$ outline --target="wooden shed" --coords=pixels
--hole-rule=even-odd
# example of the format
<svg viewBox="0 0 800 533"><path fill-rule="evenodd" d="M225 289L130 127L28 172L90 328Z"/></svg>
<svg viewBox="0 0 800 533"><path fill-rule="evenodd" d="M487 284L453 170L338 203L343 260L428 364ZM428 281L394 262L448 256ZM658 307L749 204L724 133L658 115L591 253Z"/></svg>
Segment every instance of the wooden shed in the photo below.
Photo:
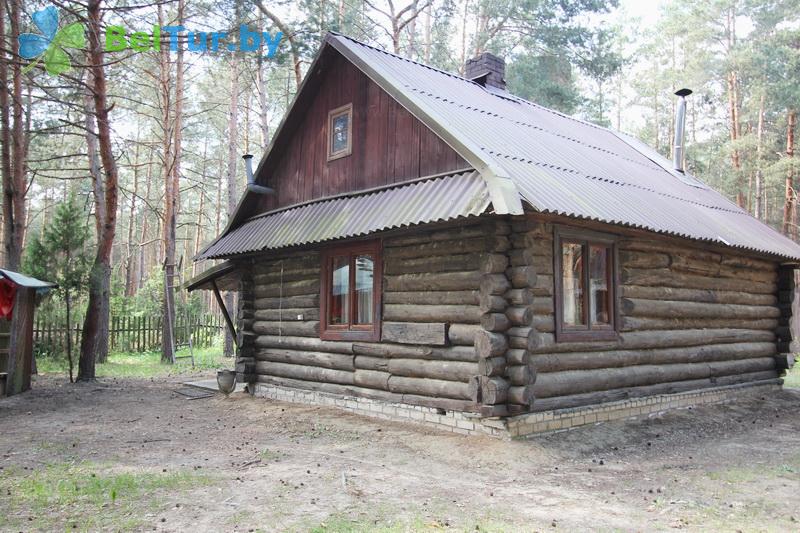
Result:
<svg viewBox="0 0 800 533"><path fill-rule="evenodd" d="M0 397L14 395L30 389L33 360L33 325L37 294L48 291L57 286L53 283L41 281L10 270L0 269Z"/></svg>
<svg viewBox="0 0 800 533"><path fill-rule="evenodd" d="M327 37L227 228L197 258L226 261L188 284L190 289L211 287L215 281L239 292L237 372L257 395L338 405L376 416L410 418L464 432L519 435L726 398L739 391L776 389L789 362L795 266L800 258L800 248L686 172L678 155L672 162L632 137L569 117L514 96L505 90L503 61L487 53L466 64L466 78L411 61L333 33Z"/></svg>

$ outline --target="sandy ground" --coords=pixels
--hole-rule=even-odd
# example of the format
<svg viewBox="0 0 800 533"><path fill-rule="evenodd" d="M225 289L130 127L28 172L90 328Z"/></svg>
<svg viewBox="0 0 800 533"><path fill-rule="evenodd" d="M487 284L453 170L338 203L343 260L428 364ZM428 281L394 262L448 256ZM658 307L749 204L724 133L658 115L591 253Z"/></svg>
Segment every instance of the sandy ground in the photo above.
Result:
<svg viewBox="0 0 800 533"><path fill-rule="evenodd" d="M109 380L87 385L69 385L53 378L39 378L32 392L0 401L0 513L9 531L35 528L82 529L81 516L108 513L102 528L180 531L410 531L421 530L494 531L608 530L643 531L678 529L724 531L800 531L800 391L786 391L733 404L700 407L639 420L608 423L521 441L455 436L413 425L369 419L329 408L298 406L241 395L188 400L174 392L181 384L170 380ZM125 497L97 508L50 505L35 508L12 490L23 477L60 462L90 462L110 471L202 473L202 480L179 489L150 492L131 510L133 522L119 522L112 511Z"/></svg>

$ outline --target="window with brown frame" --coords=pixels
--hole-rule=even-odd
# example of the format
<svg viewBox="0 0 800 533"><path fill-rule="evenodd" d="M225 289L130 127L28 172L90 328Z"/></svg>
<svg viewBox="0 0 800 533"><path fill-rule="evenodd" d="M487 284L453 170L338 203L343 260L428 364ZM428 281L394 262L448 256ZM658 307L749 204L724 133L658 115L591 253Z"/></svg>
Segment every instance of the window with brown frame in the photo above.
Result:
<svg viewBox="0 0 800 533"><path fill-rule="evenodd" d="M380 241L369 241L330 248L322 253L320 308L320 338L327 340L380 340L380 325L382 262Z"/></svg>
<svg viewBox="0 0 800 533"><path fill-rule="evenodd" d="M334 160L352 154L352 104L347 104L329 112L328 119L328 161Z"/></svg>
<svg viewBox="0 0 800 533"><path fill-rule="evenodd" d="M592 340L614 340L618 335L617 277L617 254L615 237L607 234L561 228L556 228L554 235L556 341Z"/></svg>

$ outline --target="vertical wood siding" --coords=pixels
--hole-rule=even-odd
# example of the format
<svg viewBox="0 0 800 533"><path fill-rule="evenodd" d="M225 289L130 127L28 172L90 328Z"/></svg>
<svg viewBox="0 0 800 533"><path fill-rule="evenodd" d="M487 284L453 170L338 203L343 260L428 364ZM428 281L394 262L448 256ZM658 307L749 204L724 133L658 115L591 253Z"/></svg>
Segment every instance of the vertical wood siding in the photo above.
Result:
<svg viewBox="0 0 800 533"><path fill-rule="evenodd" d="M305 114L291 130L291 139L280 149L284 152L273 169L266 169L266 184L276 189L277 197L262 197L259 212L327 196L401 182L411 179L465 168L469 166L456 152L352 64L337 54L331 60L332 64L320 80L314 81L319 86ZM327 161L327 124L329 111L349 103L353 104L352 155L331 161Z"/></svg>

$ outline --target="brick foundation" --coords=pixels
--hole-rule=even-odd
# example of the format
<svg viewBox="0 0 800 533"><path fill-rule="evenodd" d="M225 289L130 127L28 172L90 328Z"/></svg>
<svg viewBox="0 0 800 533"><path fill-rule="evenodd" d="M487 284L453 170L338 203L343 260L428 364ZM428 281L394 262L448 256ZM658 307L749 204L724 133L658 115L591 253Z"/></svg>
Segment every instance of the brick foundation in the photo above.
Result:
<svg viewBox="0 0 800 533"><path fill-rule="evenodd" d="M437 429L464 435L487 435L500 438L509 438L564 431L588 424L646 416L670 410L704 404L722 403L734 400L744 394L761 394L779 391L781 387L779 380L730 386L719 387L673 394L667 394L624 400L589 406L526 414L508 418L481 418L476 414L397 403L390 403L378 400L305 390L261 383L255 384L254 396L287 402L338 407L357 414L388 420L417 423Z"/></svg>
<svg viewBox="0 0 800 533"><path fill-rule="evenodd" d="M391 403L373 399L298 389L263 383L256 383L254 392L255 396L287 402L337 407L358 414L382 419L416 423L442 430L465 435L484 434L499 437L507 436L507 432L502 424L492 425L483 424L481 419L477 413L466 413L400 403Z"/></svg>

